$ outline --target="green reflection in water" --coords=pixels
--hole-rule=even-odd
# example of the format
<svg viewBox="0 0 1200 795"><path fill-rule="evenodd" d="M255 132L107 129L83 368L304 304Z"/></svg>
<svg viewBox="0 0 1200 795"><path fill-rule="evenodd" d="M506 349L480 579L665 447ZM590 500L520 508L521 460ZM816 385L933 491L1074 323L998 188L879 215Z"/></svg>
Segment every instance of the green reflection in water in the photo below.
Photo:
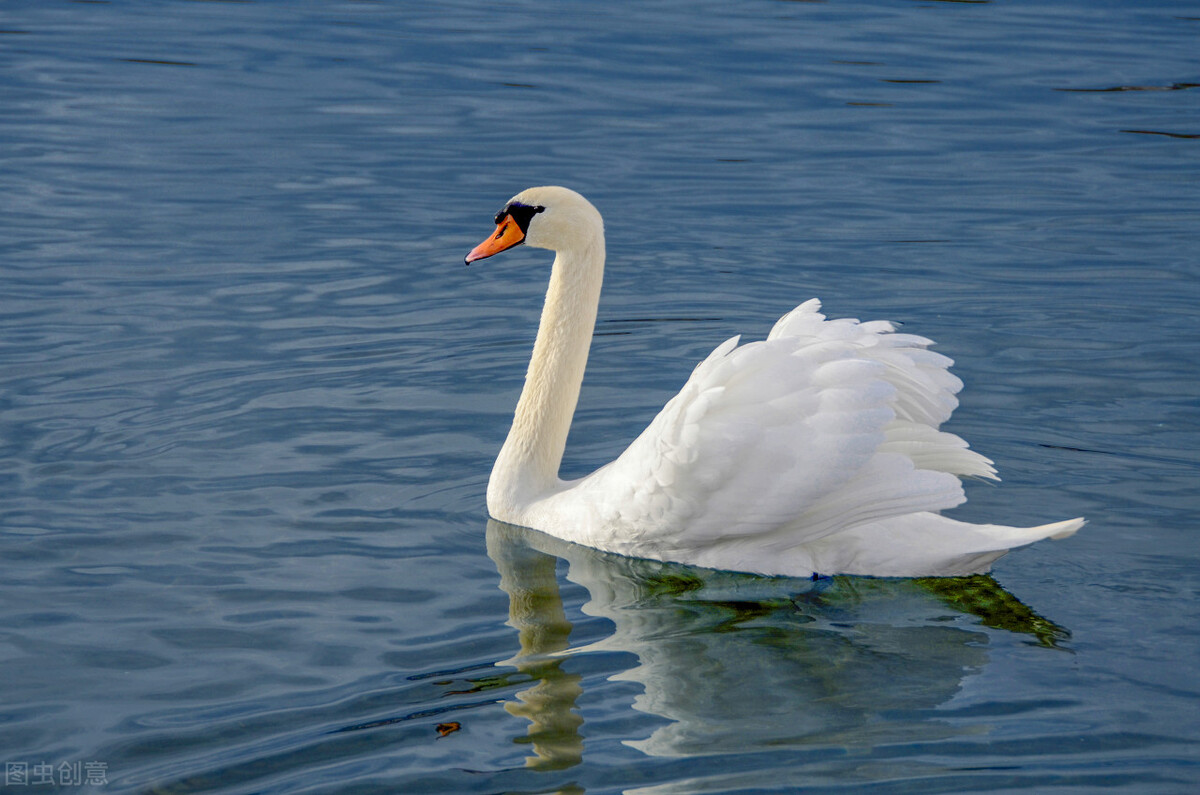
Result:
<svg viewBox="0 0 1200 795"><path fill-rule="evenodd" d="M624 743L653 756L694 756L824 744L851 749L972 734L988 729L947 720L937 711L986 665L989 636L976 624L954 619L968 613L984 626L1029 635L1036 645L1054 647L1069 635L1066 630L1033 612L988 576L938 579L827 578L819 580L770 578L626 558L563 542L536 532L491 521L487 546L510 600L510 621L520 640L520 652L506 663L535 682L504 707L529 723L519 742L533 746L525 764L536 769L563 769L583 761L583 719L575 707L584 687L580 676L562 670L571 655L618 651L635 655L638 662L618 677L643 685L633 707L668 721L645 739L627 739ZM606 638L581 648L569 649L571 626L564 609L555 568L561 558L568 563L566 578L587 588L590 599L581 608L585 614L610 619L614 629Z"/></svg>

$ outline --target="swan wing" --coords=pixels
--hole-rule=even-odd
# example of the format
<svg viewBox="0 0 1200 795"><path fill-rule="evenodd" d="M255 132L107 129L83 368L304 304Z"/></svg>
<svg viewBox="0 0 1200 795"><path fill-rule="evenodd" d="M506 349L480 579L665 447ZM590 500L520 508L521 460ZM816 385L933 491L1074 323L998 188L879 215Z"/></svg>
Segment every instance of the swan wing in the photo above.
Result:
<svg viewBox="0 0 1200 795"><path fill-rule="evenodd" d="M588 537L574 539L620 552L678 559L711 547L750 542L759 551L784 550L853 526L893 516L949 508L965 500L958 475L995 476L988 460L969 450L965 442L936 428L953 412L961 382L947 370L951 360L928 349L929 339L894 332L891 323L825 319L812 299L781 318L766 340L739 346L737 336L724 342L696 367L686 384L619 458L558 495L575 508L558 529L568 538L584 531Z"/></svg>

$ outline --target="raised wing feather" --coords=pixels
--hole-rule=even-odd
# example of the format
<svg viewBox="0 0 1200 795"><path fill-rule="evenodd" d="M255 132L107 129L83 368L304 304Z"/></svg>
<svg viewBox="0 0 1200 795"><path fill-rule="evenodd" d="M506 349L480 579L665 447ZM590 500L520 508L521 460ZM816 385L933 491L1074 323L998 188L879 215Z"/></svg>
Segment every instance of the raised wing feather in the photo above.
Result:
<svg viewBox="0 0 1200 795"><path fill-rule="evenodd" d="M991 475L989 464L957 437L935 430L953 411L961 382L947 371L950 359L927 350L928 339L895 333L888 322L826 321L814 299L781 318L767 340L739 346L736 336L716 348L695 370L684 387L617 460L571 486L573 514L567 523L588 537L578 539L619 552L636 547L640 555L652 550L670 558L672 549L687 549L691 555L708 545L735 546L742 540L757 547L783 550L861 523L918 511L937 511L964 500L957 474Z"/></svg>

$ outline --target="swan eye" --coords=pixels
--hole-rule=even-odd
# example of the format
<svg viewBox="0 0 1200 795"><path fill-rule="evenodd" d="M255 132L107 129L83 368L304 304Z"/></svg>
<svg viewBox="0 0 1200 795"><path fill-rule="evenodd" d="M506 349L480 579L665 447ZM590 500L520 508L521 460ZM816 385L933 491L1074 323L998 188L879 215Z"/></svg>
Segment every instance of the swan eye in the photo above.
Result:
<svg viewBox="0 0 1200 795"><path fill-rule="evenodd" d="M528 205L518 202L512 202L497 215L497 223L499 223L507 216L511 216L523 233L527 233L529 224L533 216L544 211L544 206L534 206Z"/></svg>

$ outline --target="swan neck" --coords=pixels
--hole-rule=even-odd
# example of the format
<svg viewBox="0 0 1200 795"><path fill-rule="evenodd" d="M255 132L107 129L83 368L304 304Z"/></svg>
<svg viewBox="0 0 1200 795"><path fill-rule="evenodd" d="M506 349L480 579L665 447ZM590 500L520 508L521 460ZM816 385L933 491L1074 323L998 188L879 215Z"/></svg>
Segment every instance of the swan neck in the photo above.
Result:
<svg viewBox="0 0 1200 795"><path fill-rule="evenodd" d="M516 408L512 427L494 467L488 491L489 510L495 518L518 521L513 512L523 504L554 490L559 484L558 473L582 382L597 314L605 257L603 236L601 232L577 247L557 252L524 386Z"/></svg>

